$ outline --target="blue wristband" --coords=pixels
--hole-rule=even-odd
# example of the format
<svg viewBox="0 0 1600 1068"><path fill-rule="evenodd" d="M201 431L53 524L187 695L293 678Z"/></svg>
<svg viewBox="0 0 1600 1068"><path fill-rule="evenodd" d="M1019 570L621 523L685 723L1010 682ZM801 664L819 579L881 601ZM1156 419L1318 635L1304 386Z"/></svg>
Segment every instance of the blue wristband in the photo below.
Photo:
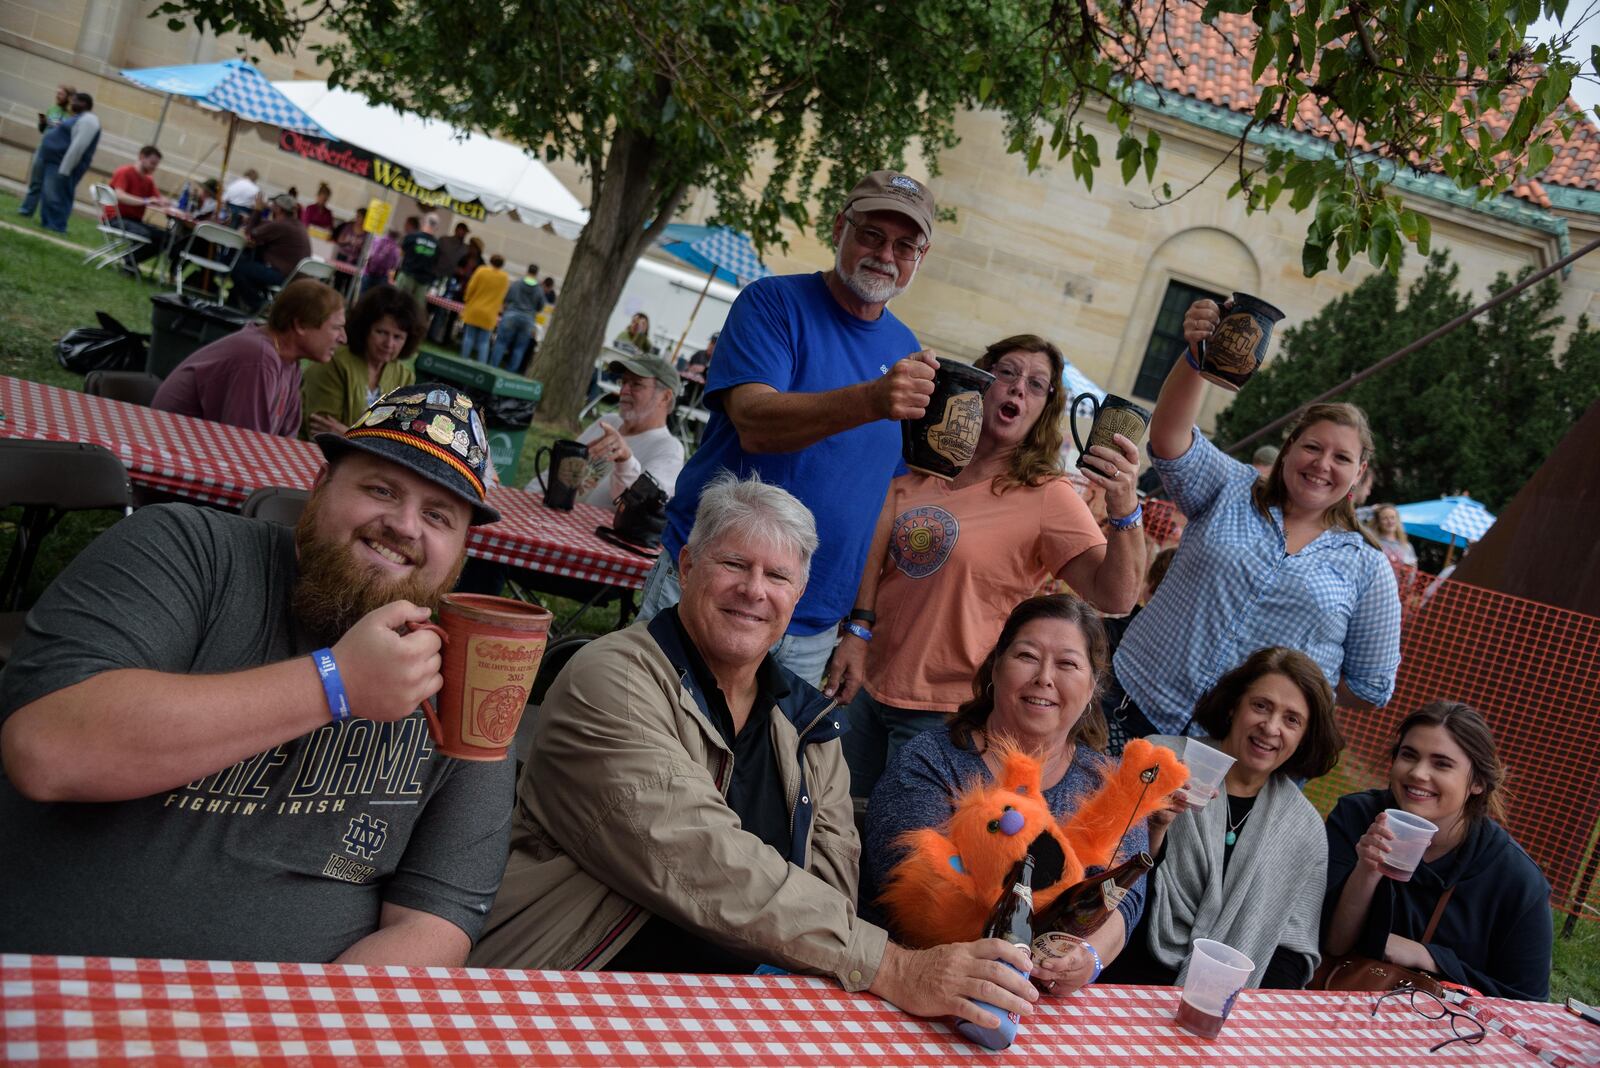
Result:
<svg viewBox="0 0 1600 1068"><path fill-rule="evenodd" d="M1100 976L1103 970L1103 966L1101 958L1096 948L1086 940L1082 940L1081 944L1086 948L1093 958L1095 963L1094 969L1090 977L1084 985L1088 985L1094 983Z"/></svg>
<svg viewBox="0 0 1600 1068"><path fill-rule="evenodd" d="M347 698L337 664L330 648L324 648L315 651L312 655L322 683L331 717L336 722L341 722L350 718L351 714Z"/></svg>
<svg viewBox="0 0 1600 1068"><path fill-rule="evenodd" d="M864 641L870 642L873 637L872 631L866 627L852 620L845 624L845 630L849 633L859 638Z"/></svg>
<svg viewBox="0 0 1600 1068"><path fill-rule="evenodd" d="M1142 518L1142 502L1135 509L1132 513L1119 519L1107 516L1108 521L1113 528L1120 530L1129 528L1140 522Z"/></svg>

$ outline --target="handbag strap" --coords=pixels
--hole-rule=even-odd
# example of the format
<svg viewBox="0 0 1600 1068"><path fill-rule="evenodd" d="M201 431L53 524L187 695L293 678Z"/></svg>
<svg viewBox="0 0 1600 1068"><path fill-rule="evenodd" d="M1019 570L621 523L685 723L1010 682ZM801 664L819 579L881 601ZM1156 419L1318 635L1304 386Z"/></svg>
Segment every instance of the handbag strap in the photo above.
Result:
<svg viewBox="0 0 1600 1068"><path fill-rule="evenodd" d="M1448 901L1453 894L1455 886L1451 885L1443 893L1438 901L1424 932L1421 941L1425 945L1431 941L1442 916L1443 912Z"/></svg>

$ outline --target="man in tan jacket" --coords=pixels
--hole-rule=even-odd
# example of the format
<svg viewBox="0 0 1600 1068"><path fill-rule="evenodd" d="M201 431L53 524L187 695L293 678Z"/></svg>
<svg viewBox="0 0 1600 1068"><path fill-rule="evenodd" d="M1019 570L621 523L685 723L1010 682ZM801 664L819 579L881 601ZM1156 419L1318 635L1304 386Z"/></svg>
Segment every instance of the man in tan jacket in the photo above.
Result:
<svg viewBox="0 0 1600 1068"><path fill-rule="evenodd" d="M858 918L855 907L859 854L836 705L767 655L786 629L818 543L814 520L803 504L781 488L725 474L706 487L679 564L684 594L678 607L587 645L556 679L541 709L530 759L519 783L509 863L487 925L469 963L496 967L747 973L762 964L833 977L849 991L867 989L919 1016L955 1015L987 1027L998 1023L977 1001L1024 1015L1037 995L1018 970L1028 968L1027 953L996 938L914 952L890 942L885 931Z"/></svg>

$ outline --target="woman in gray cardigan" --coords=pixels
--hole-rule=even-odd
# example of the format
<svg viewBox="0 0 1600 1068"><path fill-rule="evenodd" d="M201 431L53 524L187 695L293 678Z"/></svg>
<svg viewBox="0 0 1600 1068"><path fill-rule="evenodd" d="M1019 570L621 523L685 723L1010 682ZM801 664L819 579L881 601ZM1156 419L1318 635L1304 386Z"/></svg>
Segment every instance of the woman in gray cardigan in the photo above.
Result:
<svg viewBox="0 0 1600 1068"><path fill-rule="evenodd" d="M1209 744L1235 758L1216 803L1190 810L1180 790L1170 808L1150 817L1150 844L1159 864L1151 876L1146 910L1124 953L1106 970L1105 982L1165 985L1181 984L1194 937L1212 938L1237 949L1256 963L1247 987L1304 988L1318 963L1319 924L1327 867L1326 835L1319 814L1301 792L1295 780L1319 777L1334 767L1344 743L1333 714L1334 696L1317 664L1301 652L1273 646L1255 652L1202 696L1195 709L1195 722L1207 731ZM1183 752L1195 739L1157 737L1152 740Z"/></svg>

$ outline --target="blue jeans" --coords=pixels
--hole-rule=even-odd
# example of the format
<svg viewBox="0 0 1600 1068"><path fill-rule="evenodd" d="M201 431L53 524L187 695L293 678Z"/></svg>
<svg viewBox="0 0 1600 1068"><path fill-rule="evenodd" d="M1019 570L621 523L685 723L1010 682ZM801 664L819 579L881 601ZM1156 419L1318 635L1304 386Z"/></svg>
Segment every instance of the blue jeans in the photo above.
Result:
<svg viewBox="0 0 1600 1068"><path fill-rule="evenodd" d="M813 635L785 634L769 651L783 666L813 686L819 685L836 642L836 634L830 629ZM665 608L675 604L682 598L676 565L665 548L647 577L637 618L641 622L648 621Z"/></svg>
<svg viewBox="0 0 1600 1068"><path fill-rule="evenodd" d="M467 325L463 329L460 354L462 359L472 359L487 364L491 334L488 329Z"/></svg>
<svg viewBox="0 0 1600 1068"><path fill-rule="evenodd" d="M943 726L950 719L950 713L905 709L883 705L862 688L846 709L849 728L841 738L845 759L851 775L851 793L853 797L868 798L885 770L902 746L923 732Z"/></svg>
<svg viewBox="0 0 1600 1068"><path fill-rule="evenodd" d="M231 271L232 300L245 310L254 310L263 302L270 287L284 283L286 277L275 268L254 258L247 250L239 256Z"/></svg>
<svg viewBox="0 0 1600 1068"><path fill-rule="evenodd" d="M521 314L508 314L503 316L494 337L493 347L487 363L493 366L518 372L534 330L534 319Z"/></svg>
<svg viewBox="0 0 1600 1068"><path fill-rule="evenodd" d="M71 213L77 181L71 176L61 175L56 167L47 164L44 177L42 202L40 206L40 223L46 229L65 234Z"/></svg>
<svg viewBox="0 0 1600 1068"><path fill-rule="evenodd" d="M32 159L26 193L19 207L19 214L30 217L42 199L46 171L56 165L46 163L41 152L36 151Z"/></svg>

